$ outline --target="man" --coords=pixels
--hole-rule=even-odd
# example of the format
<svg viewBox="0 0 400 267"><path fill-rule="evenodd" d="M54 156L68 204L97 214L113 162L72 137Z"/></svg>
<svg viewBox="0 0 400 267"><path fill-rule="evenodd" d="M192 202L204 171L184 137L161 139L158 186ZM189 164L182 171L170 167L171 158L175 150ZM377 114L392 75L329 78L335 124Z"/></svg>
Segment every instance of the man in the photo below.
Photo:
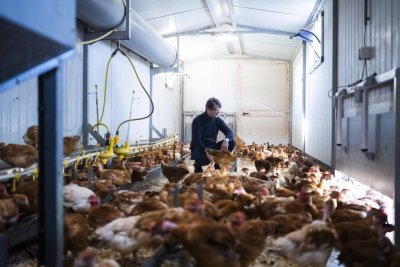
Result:
<svg viewBox="0 0 400 267"><path fill-rule="evenodd" d="M209 156L204 149L208 148L233 151L235 145L235 141L233 132L229 128L222 119L218 117L221 108L221 104L219 100L215 98L210 98L206 103L206 111L194 118L192 125L192 138L190 147L191 151L191 159L195 160L194 166L196 173L202 172L202 166L207 165L211 162ZM217 143L216 141L219 130L225 134L225 139Z"/></svg>

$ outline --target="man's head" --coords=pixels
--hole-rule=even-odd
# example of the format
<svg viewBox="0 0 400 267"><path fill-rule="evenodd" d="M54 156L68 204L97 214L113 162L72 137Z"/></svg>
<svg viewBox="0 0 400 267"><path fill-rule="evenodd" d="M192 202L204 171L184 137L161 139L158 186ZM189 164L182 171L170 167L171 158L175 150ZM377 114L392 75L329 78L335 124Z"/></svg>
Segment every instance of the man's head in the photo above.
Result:
<svg viewBox="0 0 400 267"><path fill-rule="evenodd" d="M207 100L206 105L206 112L209 117L213 118L217 117L221 108L221 104L219 100L215 98L211 98Z"/></svg>

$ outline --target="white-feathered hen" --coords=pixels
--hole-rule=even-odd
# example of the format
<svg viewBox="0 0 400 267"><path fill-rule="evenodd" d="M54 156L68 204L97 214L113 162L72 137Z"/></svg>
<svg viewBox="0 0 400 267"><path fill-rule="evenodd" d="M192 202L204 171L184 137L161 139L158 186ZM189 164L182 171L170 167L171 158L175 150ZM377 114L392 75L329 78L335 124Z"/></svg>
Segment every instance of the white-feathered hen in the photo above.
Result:
<svg viewBox="0 0 400 267"><path fill-rule="evenodd" d="M279 238L273 243L284 251L285 256L302 266L324 267L326 264L331 254L332 249L339 246L335 230L327 226L325 222L321 221L314 221L313 223L305 226L299 230L290 233L283 237Z"/></svg>
<svg viewBox="0 0 400 267"><path fill-rule="evenodd" d="M295 162L289 162L288 166L288 170L291 176L291 178L295 178L298 173L300 170L300 166Z"/></svg>
<svg viewBox="0 0 400 267"><path fill-rule="evenodd" d="M141 244L140 239L130 233L135 230L135 225L138 219L142 216L138 215L136 216L129 216L131 217L117 219L96 230L95 233L101 240L107 241L110 247L115 250L119 252L124 256L140 248ZM139 231L139 229L136 230Z"/></svg>
<svg viewBox="0 0 400 267"><path fill-rule="evenodd" d="M90 207L97 206L100 204L100 200L98 196L91 190L85 187L82 187L72 183L68 184L63 187L64 203L64 207L69 208L76 212L87 212Z"/></svg>
<svg viewBox="0 0 400 267"><path fill-rule="evenodd" d="M339 248L340 245L335 230L327 225L325 221L329 217L332 210L331 203L326 203L324 210L324 215L322 220L317 220L303 227L299 230L292 232L283 237L278 238L273 244L282 249L286 257L294 261L301 266L325 267L331 253L333 247Z"/></svg>

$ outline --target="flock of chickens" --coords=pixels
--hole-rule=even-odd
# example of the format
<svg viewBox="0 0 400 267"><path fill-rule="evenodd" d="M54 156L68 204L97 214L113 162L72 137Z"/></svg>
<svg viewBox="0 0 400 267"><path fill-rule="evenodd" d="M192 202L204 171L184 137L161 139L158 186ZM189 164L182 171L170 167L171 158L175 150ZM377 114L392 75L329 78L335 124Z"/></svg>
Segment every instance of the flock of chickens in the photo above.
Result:
<svg viewBox="0 0 400 267"><path fill-rule="evenodd" d="M38 133L39 127L35 125L29 127L23 137L24 141L26 145L14 144L10 144L0 143L0 159L12 166L15 167L27 168L38 161L39 137ZM80 136L67 136L63 138L63 147L64 155L70 155L77 149L80 138Z"/></svg>
<svg viewBox="0 0 400 267"><path fill-rule="evenodd" d="M257 171L249 174L249 169L243 168L240 173L227 171L237 158L227 151L207 150L214 162L201 173L190 173L186 165L169 166L161 162L162 172L169 182L160 191L142 193L130 191L116 191L112 203L99 205L91 191L81 195L79 199L74 199L68 207L75 211L65 213L65 247L75 256L75 266L88 266L81 262L95 262L95 250L88 251L88 247L93 240L120 253L119 264L140 266L142 262L138 255L140 249L155 251L153 262L161 262L172 254L179 255L176 264L180 266L237 266L243 267L251 265L268 245L300 266L325 266L334 248L340 251L339 260L346 266L400 266L400 250L384 235L394 230L394 226L388 223L383 203L372 194L363 199L354 199L349 189L336 188L331 182L333 178L332 174L301 155L300 151L288 146L246 145L238 138L237 155L253 160ZM79 185L65 185L64 196L67 204L69 188ZM282 168L287 168L289 175L282 176ZM219 164L219 169L214 169L214 163Z"/></svg>
<svg viewBox="0 0 400 267"><path fill-rule="evenodd" d="M173 166L167 165L171 159L171 151L160 148L153 151L145 151L141 156L141 162L120 161L114 160L112 166L106 170L100 161L88 166L82 165L79 172L65 176L64 192L64 222L65 255L74 255L73 266L130 266L142 264L138 251L142 249L154 251L153 262L161 262L172 255L179 255L176 263L180 266L217 267L222 266L244 267L251 265L268 245L300 266L325 267L333 248L340 251L339 260L346 266L400 266L400 249L392 244L385 234L394 230L394 226L388 223L385 207L378 197L370 193L363 199L355 199L348 188L338 188L333 182L333 175L305 157L293 146L247 145L237 137L236 157L227 151L207 150L213 161L202 173L191 173L184 163ZM37 208L37 184L34 179L21 184L10 198L6 185L0 184L0 228L18 219L18 209L6 208L11 205L18 207L20 212L35 212ZM161 165L162 172L169 182L159 191L136 192L128 190L117 190L120 185L144 180L148 170L157 164ZM96 247L109 247L120 254L120 258L100 261L96 255ZM238 173L229 170L238 157L253 161L256 171L250 173L250 168L243 168ZM102 198L110 194L114 197L110 203L101 204ZM93 182L89 190L88 179L92 174Z"/></svg>

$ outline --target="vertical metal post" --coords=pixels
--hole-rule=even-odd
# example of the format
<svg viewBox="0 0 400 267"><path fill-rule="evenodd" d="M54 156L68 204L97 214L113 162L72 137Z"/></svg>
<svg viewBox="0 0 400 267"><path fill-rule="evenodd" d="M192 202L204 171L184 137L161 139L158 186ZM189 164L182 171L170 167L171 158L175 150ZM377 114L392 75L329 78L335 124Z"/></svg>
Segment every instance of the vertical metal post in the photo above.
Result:
<svg viewBox="0 0 400 267"><path fill-rule="evenodd" d="M82 110L83 112L82 117L83 115L82 120L83 140L83 148L86 149L88 145L89 130L88 127L88 109L87 111L88 103L88 51L89 53L88 45L84 45L83 48L83 85Z"/></svg>
<svg viewBox="0 0 400 267"><path fill-rule="evenodd" d="M343 104L344 100L342 96L339 96L338 99L338 106L336 112L336 127L337 131L336 136L336 144L337 146L341 146L342 144L342 129L343 119L342 121L343 115Z"/></svg>
<svg viewBox="0 0 400 267"><path fill-rule="evenodd" d="M62 161L62 94L59 69L55 68L44 74L39 77L39 124L40 128L39 137L40 148L39 155L39 172L40 172L39 185L39 266L63 266L63 203L63 196L62 191L63 183L63 179L61 171Z"/></svg>
<svg viewBox="0 0 400 267"><path fill-rule="evenodd" d="M369 115L368 117L369 104L369 100L368 95L369 97L369 92L367 88L365 88L363 89L362 110L362 140L361 151L363 152L367 152L368 150L368 123Z"/></svg>
<svg viewBox="0 0 400 267"><path fill-rule="evenodd" d="M395 225L400 225L400 105L400 79L399 81L400 75L400 69L398 67L395 73L394 83L393 81L394 89L393 87L394 93L394 110L395 114L394 118L395 130L395 159L394 166L395 170L394 171L395 175L394 180L395 178L394 184L395 183L394 197L395 219ZM400 232L398 227L396 227L395 234L395 244L400 246Z"/></svg>
<svg viewBox="0 0 400 267"><path fill-rule="evenodd" d="M333 171L336 169L336 144L335 146L336 140L336 116L334 107L334 103L335 99L334 97L338 89L338 75L339 41L339 1L332 1L333 16L332 17L332 122L331 126L332 128L331 135L332 133L331 150L331 167Z"/></svg>
<svg viewBox="0 0 400 267"><path fill-rule="evenodd" d="M149 94L152 99L153 97L153 78L155 74L154 75L153 69L154 69L151 65L150 70L150 83ZM153 137L152 133L153 131L153 122L152 124L153 118L151 115L149 118L149 142L151 142ZM151 102L149 108L149 113L151 110Z"/></svg>
<svg viewBox="0 0 400 267"><path fill-rule="evenodd" d="M302 142L302 152L305 153L305 149L306 141L305 143L306 137L306 132L305 125L307 124L303 123L306 121L306 77L307 73L306 69L307 63L306 43L307 42L303 41L303 80L302 89L303 93L302 98Z"/></svg>

